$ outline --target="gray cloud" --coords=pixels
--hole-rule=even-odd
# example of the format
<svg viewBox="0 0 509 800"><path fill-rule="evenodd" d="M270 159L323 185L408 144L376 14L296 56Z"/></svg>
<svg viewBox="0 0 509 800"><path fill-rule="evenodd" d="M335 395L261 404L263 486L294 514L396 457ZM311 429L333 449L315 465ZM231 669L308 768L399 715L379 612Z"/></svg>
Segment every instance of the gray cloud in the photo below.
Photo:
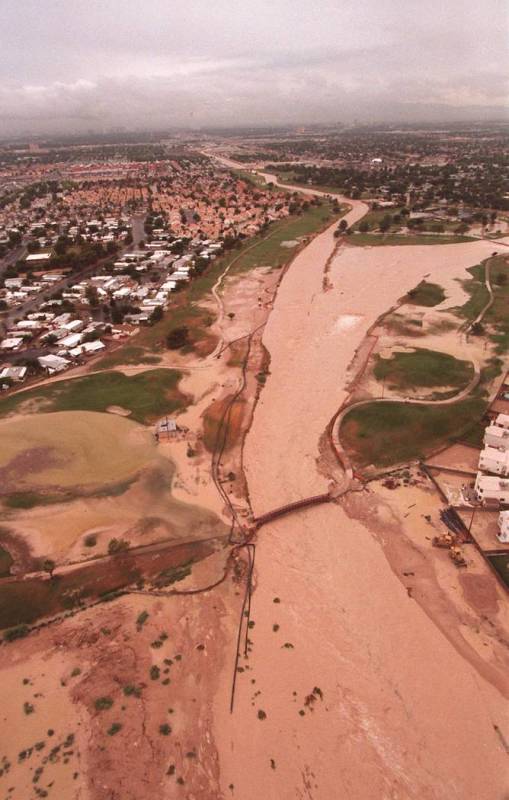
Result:
<svg viewBox="0 0 509 800"><path fill-rule="evenodd" d="M365 119L415 119L502 115L508 110L508 8L505 0L487 0L483 6L471 0L430 0L425 4L395 0L292 0L230 0L188 0L187 4L156 0L43 0L1 0L0 17L2 44L0 63L0 133L60 131L98 130L117 125L138 128L176 126L277 124Z"/></svg>

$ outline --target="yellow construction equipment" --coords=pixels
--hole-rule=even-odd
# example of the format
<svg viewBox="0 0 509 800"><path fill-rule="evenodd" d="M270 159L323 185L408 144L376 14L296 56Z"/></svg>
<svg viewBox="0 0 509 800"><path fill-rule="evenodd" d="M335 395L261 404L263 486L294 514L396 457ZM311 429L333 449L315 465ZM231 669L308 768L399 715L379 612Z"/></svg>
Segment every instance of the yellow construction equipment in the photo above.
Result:
<svg viewBox="0 0 509 800"><path fill-rule="evenodd" d="M455 544L455 538L449 533L445 533L437 536L433 537L432 542L432 546L440 548L449 548Z"/></svg>
<svg viewBox="0 0 509 800"><path fill-rule="evenodd" d="M455 546L451 546L449 550L449 556L453 562L457 567L466 567L467 563L464 557L460 548Z"/></svg>

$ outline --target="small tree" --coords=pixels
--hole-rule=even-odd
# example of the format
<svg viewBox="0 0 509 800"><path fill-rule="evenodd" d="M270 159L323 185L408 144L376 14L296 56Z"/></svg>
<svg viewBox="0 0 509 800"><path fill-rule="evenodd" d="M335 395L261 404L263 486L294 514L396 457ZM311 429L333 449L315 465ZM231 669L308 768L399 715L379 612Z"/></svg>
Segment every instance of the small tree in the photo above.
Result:
<svg viewBox="0 0 509 800"><path fill-rule="evenodd" d="M170 349L179 349L185 346L188 342L188 336L189 332L187 326L180 326L170 331L167 337L167 347Z"/></svg>
<svg viewBox="0 0 509 800"><path fill-rule="evenodd" d="M114 555L118 553L126 552L129 548L129 543L127 540L114 538L109 541L108 546L108 552L110 555Z"/></svg>
<svg viewBox="0 0 509 800"><path fill-rule="evenodd" d="M156 306L152 312L150 316L150 323L153 324L159 321L163 318L163 310L161 306Z"/></svg>
<svg viewBox="0 0 509 800"><path fill-rule="evenodd" d="M45 572L49 573L50 579L53 579L54 571L56 567L56 563L51 559L47 558L42 562L42 568Z"/></svg>

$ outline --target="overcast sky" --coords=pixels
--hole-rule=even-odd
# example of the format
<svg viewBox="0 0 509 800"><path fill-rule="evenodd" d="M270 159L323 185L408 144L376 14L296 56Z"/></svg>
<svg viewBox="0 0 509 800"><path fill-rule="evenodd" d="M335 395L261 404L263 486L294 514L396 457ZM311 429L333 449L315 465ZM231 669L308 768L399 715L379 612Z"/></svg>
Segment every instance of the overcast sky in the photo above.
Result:
<svg viewBox="0 0 509 800"><path fill-rule="evenodd" d="M507 116L509 63L509 1L501 0L261 0L0 0L0 133L105 130L114 127L155 129L169 126L260 125L361 120L447 120Z"/></svg>

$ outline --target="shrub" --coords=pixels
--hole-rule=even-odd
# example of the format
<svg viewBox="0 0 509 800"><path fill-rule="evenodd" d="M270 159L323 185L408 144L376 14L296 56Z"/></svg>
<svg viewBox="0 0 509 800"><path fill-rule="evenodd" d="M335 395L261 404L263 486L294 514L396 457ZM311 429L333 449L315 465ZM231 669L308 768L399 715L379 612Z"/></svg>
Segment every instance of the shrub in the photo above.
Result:
<svg viewBox="0 0 509 800"><path fill-rule="evenodd" d="M113 700L109 697L101 697L96 699L94 704L97 711L107 710L111 708L113 704Z"/></svg>
<svg viewBox="0 0 509 800"><path fill-rule="evenodd" d="M127 551L129 548L129 543L127 540L114 538L109 541L108 547L108 553L111 555Z"/></svg>
<svg viewBox="0 0 509 800"><path fill-rule="evenodd" d="M129 696L134 696L139 698L141 695L141 687L139 687L132 685L126 685L123 689L124 695Z"/></svg>
<svg viewBox="0 0 509 800"><path fill-rule="evenodd" d="M11 628L4 632L4 641L9 642L13 641L17 639L22 638L28 635L30 628L25 624L21 624L12 628Z"/></svg>
<svg viewBox="0 0 509 800"><path fill-rule="evenodd" d="M119 732L122 728L122 727L121 723L115 722L110 727L107 731L108 735L112 736Z"/></svg>
<svg viewBox="0 0 509 800"><path fill-rule="evenodd" d="M188 344L188 339L189 331L187 326L182 326L172 329L168 334L166 342L169 349L179 349L183 347Z"/></svg>
<svg viewBox="0 0 509 800"><path fill-rule="evenodd" d="M136 621L137 628L140 630L141 628L147 620L150 614L146 611L142 611L139 615Z"/></svg>

